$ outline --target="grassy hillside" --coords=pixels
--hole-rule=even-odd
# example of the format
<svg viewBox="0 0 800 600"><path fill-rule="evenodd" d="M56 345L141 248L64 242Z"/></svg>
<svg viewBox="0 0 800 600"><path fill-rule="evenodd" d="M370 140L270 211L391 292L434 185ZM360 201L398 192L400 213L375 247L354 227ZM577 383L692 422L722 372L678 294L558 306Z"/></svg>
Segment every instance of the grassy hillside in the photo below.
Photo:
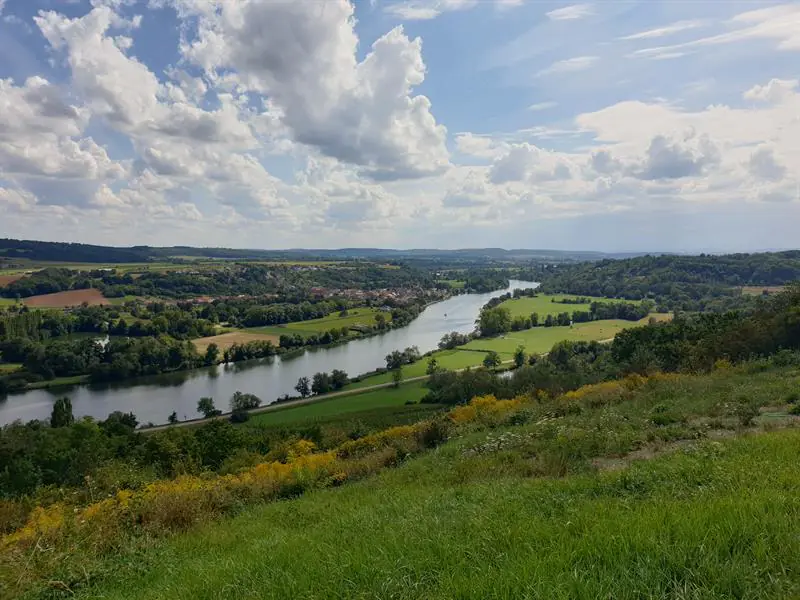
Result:
<svg viewBox="0 0 800 600"><path fill-rule="evenodd" d="M601 598L795 598L800 591L800 574L795 570L800 541L797 519L800 499L786 490L800 486L800 471L795 466L800 433L791 431L724 443L699 443L690 451L635 465L624 471L540 481L477 463L452 469L462 459L455 445L367 483L251 510L236 519L209 526L146 553L145 562L81 597L113 599L206 599L228 597L289 598L410 598L440 599L541 598L545 599Z"/></svg>
<svg viewBox="0 0 800 600"><path fill-rule="evenodd" d="M796 467L800 435L790 411L800 400L800 367L776 367L762 361L705 375L656 375L590 385L557 398L499 403L485 397L449 411L449 442L427 451L418 434L435 430L403 427L342 444L336 452L291 459L278 470L301 477L276 497L281 499L305 492L303 498L252 506L236 516L205 523L228 486L251 485L258 469L237 479L186 479L154 487L84 512L77 523L98 518L103 530L78 529L79 538L60 525L68 545L48 533L28 538L38 545L0 564L0 574L28 583L29 597L132 598L442 598L796 598L800 592L796 557L800 549L800 471ZM186 533L158 541L158 523L168 531L195 525ZM30 580L49 564L54 566L36 586ZM134 536L138 513L149 528ZM99 533L114 543L90 542Z"/></svg>

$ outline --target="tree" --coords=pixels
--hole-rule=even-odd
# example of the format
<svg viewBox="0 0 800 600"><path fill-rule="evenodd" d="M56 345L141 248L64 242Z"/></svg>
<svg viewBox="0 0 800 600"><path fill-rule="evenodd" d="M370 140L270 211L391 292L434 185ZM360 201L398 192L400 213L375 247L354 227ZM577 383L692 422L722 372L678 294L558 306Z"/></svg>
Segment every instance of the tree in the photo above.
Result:
<svg viewBox="0 0 800 600"><path fill-rule="evenodd" d="M349 382L349 378L347 373L342 370L335 369L331 372L330 381L331 385L334 390L339 390L346 386Z"/></svg>
<svg viewBox="0 0 800 600"><path fill-rule="evenodd" d="M478 319L478 326L481 336L486 337L495 335L507 332L511 330L512 320L510 312L507 308L498 306L493 308L486 308L482 310Z"/></svg>
<svg viewBox="0 0 800 600"><path fill-rule="evenodd" d="M533 312L530 316L531 327L537 327L539 324L539 315L537 312Z"/></svg>
<svg viewBox="0 0 800 600"><path fill-rule="evenodd" d="M313 393L318 395L328 393L331 389L330 377L327 373L323 372L321 373L316 373L313 377L311 386L311 390Z"/></svg>
<svg viewBox="0 0 800 600"><path fill-rule="evenodd" d="M57 399L53 407L50 420L51 427L64 427L74 424L74 418L71 401L67 396Z"/></svg>
<svg viewBox="0 0 800 600"><path fill-rule="evenodd" d="M213 398L209 397L203 397L198 401L197 410L199 413L203 414L205 418L209 418L220 415L221 411L215 408Z"/></svg>
<svg viewBox="0 0 800 600"><path fill-rule="evenodd" d="M400 351L396 350L385 356L386 364L386 368L389 370L394 370L399 368L402 366L404 358L403 353Z"/></svg>
<svg viewBox="0 0 800 600"><path fill-rule="evenodd" d="M168 416L168 421L170 424L174 424L178 423L178 417L176 411L174 411Z"/></svg>
<svg viewBox="0 0 800 600"><path fill-rule="evenodd" d="M490 369L499 366L502 362L498 353L494 351L489 351L483 361L484 366Z"/></svg>
<svg viewBox="0 0 800 600"><path fill-rule="evenodd" d="M294 389L300 394L302 398L306 398L311 394L311 390L310 381L308 377L300 377Z"/></svg>
<svg viewBox="0 0 800 600"><path fill-rule="evenodd" d="M386 329L386 320L385 316L381 313L377 313L375 316L376 326L378 330L382 330Z"/></svg>
<svg viewBox="0 0 800 600"><path fill-rule="evenodd" d="M217 363L219 358L219 349L216 343L211 343L207 348L205 353L204 360L205 365L209 366L213 365Z"/></svg>
<svg viewBox="0 0 800 600"><path fill-rule="evenodd" d="M392 371L392 379L393 387L398 388L403 380L403 372L402 368L398 368Z"/></svg>
<svg viewBox="0 0 800 600"><path fill-rule="evenodd" d="M514 365L518 368L524 365L526 357L525 347L520 344L515 351L514 356Z"/></svg>
<svg viewBox="0 0 800 600"><path fill-rule="evenodd" d="M438 361L435 357L431 357L427 363L426 374L431 375L435 374L439 369Z"/></svg>
<svg viewBox="0 0 800 600"><path fill-rule="evenodd" d="M232 411L242 410L245 411L257 408L261 403L261 399L252 394L244 394L239 391L236 391L231 398L230 403L230 407Z"/></svg>

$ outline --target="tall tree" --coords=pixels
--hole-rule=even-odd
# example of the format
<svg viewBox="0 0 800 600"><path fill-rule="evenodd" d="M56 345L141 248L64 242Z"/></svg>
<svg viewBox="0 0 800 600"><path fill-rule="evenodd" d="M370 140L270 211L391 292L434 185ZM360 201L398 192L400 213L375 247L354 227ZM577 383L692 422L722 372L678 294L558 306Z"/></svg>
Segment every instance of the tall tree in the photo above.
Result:
<svg viewBox="0 0 800 600"><path fill-rule="evenodd" d="M65 427L74 423L74 418L71 400L67 397L63 397L56 400L52 410L50 422L52 427Z"/></svg>
<svg viewBox="0 0 800 600"><path fill-rule="evenodd" d="M310 381L308 377L300 377L294 389L300 394L302 398L308 397L311 393L311 388Z"/></svg>
<svg viewBox="0 0 800 600"><path fill-rule="evenodd" d="M212 343L207 347L204 358L204 363L209 366L213 365L217 363L219 358L219 349L216 343Z"/></svg>
<svg viewBox="0 0 800 600"><path fill-rule="evenodd" d="M496 351L489 351L483 361L483 365L487 368L493 368L498 366L502 363L499 355Z"/></svg>
<svg viewBox="0 0 800 600"><path fill-rule="evenodd" d="M205 418L210 418L221 414L221 411L217 409L214 404L213 398L209 397L202 397L198 402L197 409L199 413L203 414Z"/></svg>
<svg viewBox="0 0 800 600"><path fill-rule="evenodd" d="M515 351L514 356L514 365L518 368L524 365L526 357L525 348L523 345L519 345Z"/></svg>
<svg viewBox="0 0 800 600"><path fill-rule="evenodd" d="M392 377L393 387L398 388L403 380L403 372L402 367L392 370Z"/></svg>

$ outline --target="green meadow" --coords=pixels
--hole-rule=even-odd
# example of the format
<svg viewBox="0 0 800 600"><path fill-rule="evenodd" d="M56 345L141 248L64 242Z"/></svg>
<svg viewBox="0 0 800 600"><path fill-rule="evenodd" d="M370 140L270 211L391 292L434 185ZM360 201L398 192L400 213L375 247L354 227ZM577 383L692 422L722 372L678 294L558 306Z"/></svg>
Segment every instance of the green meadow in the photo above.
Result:
<svg viewBox="0 0 800 600"><path fill-rule="evenodd" d="M587 298L590 302L577 304L558 302L562 300L579 298L575 295L559 294L539 294L535 297L524 297L507 300L500 305L508 309L513 317L522 316L529 317L533 312L538 313L541 322L548 315L555 316L562 312L589 311L592 302L619 303L628 302L636 304L640 302L620 299L580 296L582 298Z"/></svg>
<svg viewBox="0 0 800 600"><path fill-rule="evenodd" d="M288 323L284 325L248 328L244 331L280 336L284 334L296 334L307 335L320 334L333 329L350 328L358 326L366 326L371 327L375 325L375 316L380 313L384 315L387 323L391 321L391 313L372 308L357 308L349 310L347 316L341 317L338 312L322 318Z"/></svg>
<svg viewBox="0 0 800 600"><path fill-rule="evenodd" d="M169 539L121 549L93 570L95 577L73 590L74 598L117 600L252 598L380 598L440 600L575 599L791 599L800 596L800 518L800 471L797 467L800 432L786 411L800 382L798 368L765 370L736 369L703 376L673 375L653 379L630 392L621 382L591 386L570 398L530 404L505 420L463 426L451 440L364 480L336 488L310 490L300 498L249 507L237 515L206 523ZM730 406L741 401L763 408L753 423L741 421ZM557 410L569 401L571 411Z"/></svg>
<svg viewBox="0 0 800 600"><path fill-rule="evenodd" d="M299 406L285 408L253 415L249 422L270 425L279 425L324 419L366 411L404 406L408 402L417 402L428 392L423 386L423 382L410 382L397 388L391 387L324 400L324 399Z"/></svg>

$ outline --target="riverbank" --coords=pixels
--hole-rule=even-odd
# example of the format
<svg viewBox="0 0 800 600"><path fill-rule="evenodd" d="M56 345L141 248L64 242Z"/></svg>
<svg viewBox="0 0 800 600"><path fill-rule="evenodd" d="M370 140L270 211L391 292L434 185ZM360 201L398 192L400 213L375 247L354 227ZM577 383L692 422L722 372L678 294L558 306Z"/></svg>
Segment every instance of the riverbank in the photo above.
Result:
<svg viewBox="0 0 800 600"><path fill-rule="evenodd" d="M278 356L217 366L147 376L127 381L32 390L8 394L0 404L0 424L49 418L55 400L60 396L69 395L76 418L90 416L101 421L114 411L134 414L140 423L166 423L173 411L181 421L197 416L197 403L200 398L212 397L220 408L227 408L228 401L236 391L252 393L269 402L294 394L298 379L337 369L352 375L371 372L384 367L386 354L416 345L422 353L436 350L441 337L450 332L469 333L474 329L475 320L481 308L490 298L514 289L536 287L536 282L512 281L507 289L484 294L459 294L429 306L406 326L325 348L315 346L296 349ZM463 364L479 364L483 358L475 352L474 360ZM426 372L423 365L416 368L419 376ZM387 377L374 383L389 382ZM374 382L359 384L364 387Z"/></svg>
<svg viewBox="0 0 800 600"><path fill-rule="evenodd" d="M481 366L488 352L495 351L501 356L501 364L495 371L506 371L513 362L513 351L522 344L528 353L545 357L554 344L560 341L596 341L604 344L613 341L615 334L627 327L646 325L647 318L637 322L623 321L600 321L567 327L537 328L490 338L477 339L464 346L449 350L434 351L402 369L404 377L400 387L420 384L430 377L425 373L430 359L435 359L439 368L460 372L467 369ZM387 371L382 373L357 377L357 381L349 384L341 391L286 401L279 401L249 411L252 416L360 395L381 390L388 390L396 387L392 380L392 372ZM143 432L161 431L173 427L190 427L202 425L212 421L228 419L231 413L227 412L214 417L185 420L171 425L167 424L143 428ZM523 342L535 340L530 353Z"/></svg>

